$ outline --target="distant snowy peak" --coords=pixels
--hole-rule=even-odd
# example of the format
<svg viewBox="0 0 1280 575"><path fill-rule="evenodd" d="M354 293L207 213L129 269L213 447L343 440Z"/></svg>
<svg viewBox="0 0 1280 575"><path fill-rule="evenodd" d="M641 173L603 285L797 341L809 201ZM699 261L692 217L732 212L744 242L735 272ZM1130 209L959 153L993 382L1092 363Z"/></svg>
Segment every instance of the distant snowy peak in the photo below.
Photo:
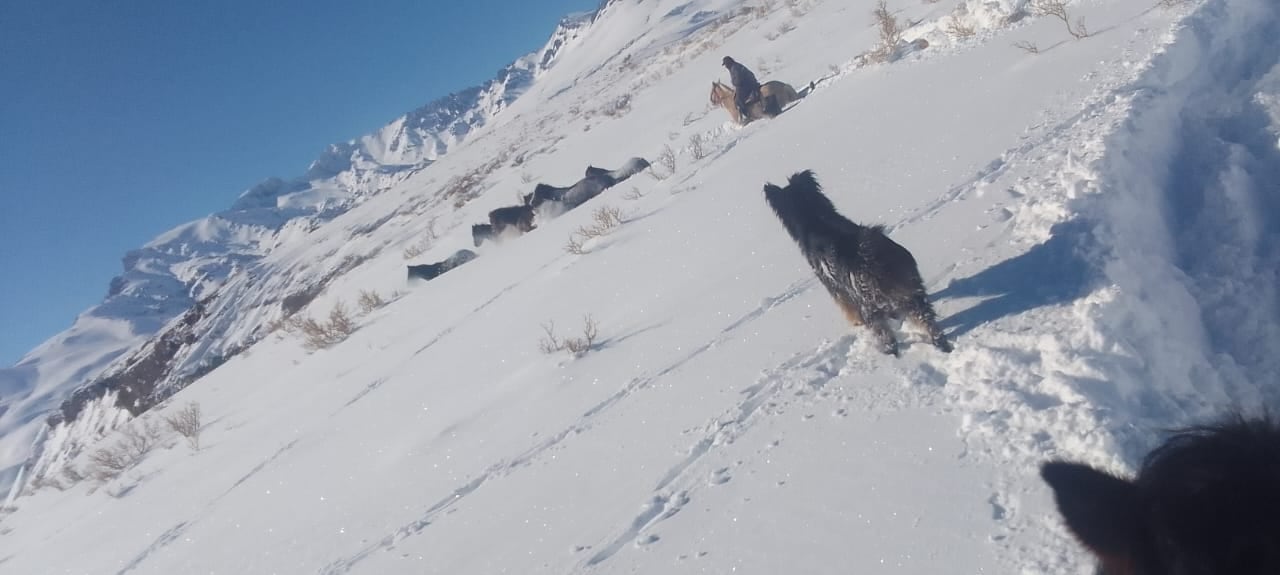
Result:
<svg viewBox="0 0 1280 575"><path fill-rule="evenodd" d="M485 125L527 91L536 79L553 67L566 51L577 44L583 33L596 19L598 10L570 15L562 19L543 47L520 58L498 71L495 77L481 85L458 91L438 99L393 121L376 132L350 142L332 146L311 166L307 177L324 177L363 166L378 166L383 168L420 165L434 161L462 142L474 130Z"/></svg>

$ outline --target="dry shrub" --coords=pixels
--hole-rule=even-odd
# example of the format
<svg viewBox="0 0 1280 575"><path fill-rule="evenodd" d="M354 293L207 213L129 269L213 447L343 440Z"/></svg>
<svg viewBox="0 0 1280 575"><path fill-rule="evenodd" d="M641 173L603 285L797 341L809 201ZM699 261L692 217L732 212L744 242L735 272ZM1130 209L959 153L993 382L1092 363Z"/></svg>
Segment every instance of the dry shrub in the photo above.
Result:
<svg viewBox="0 0 1280 575"><path fill-rule="evenodd" d="M134 462L119 445L110 445L96 450L89 455L90 469L90 475L96 480L102 482L110 481L131 467Z"/></svg>
<svg viewBox="0 0 1280 575"><path fill-rule="evenodd" d="M585 239L579 236L575 233L571 233L563 249L568 253L574 255L584 255L589 252L584 247Z"/></svg>
<svg viewBox="0 0 1280 575"><path fill-rule="evenodd" d="M598 111L602 115L613 118L621 117L631 110L631 98L630 94L624 94L613 99L601 107Z"/></svg>
<svg viewBox="0 0 1280 575"><path fill-rule="evenodd" d="M61 471L63 478L72 484L78 483L85 478L84 474L76 467L69 463Z"/></svg>
<svg viewBox="0 0 1280 575"><path fill-rule="evenodd" d="M891 61L897 50L897 46L902 41L903 29L887 5L887 0L879 0L872 13L879 35L880 42L878 47L873 51L872 56L874 60L882 62Z"/></svg>
<svg viewBox="0 0 1280 575"><path fill-rule="evenodd" d="M352 334L356 328L353 320L342 303L338 301L332 309L326 322L321 322L309 317L304 319L291 320L292 324L296 326L297 331L302 335L305 347L311 351L327 348L344 340Z"/></svg>
<svg viewBox="0 0 1280 575"><path fill-rule="evenodd" d="M383 299L381 295L376 292L367 290L361 290L358 299L358 304L363 314L368 314L386 305L386 300Z"/></svg>
<svg viewBox="0 0 1280 575"><path fill-rule="evenodd" d="M583 316L583 325L580 337L562 338L556 335L554 321L549 321L541 326L544 331L544 335L539 342L539 349L545 354L552 354L565 350L574 355L581 355L593 349L598 335L599 324L589 313Z"/></svg>
<svg viewBox="0 0 1280 575"><path fill-rule="evenodd" d="M584 243L590 239L607 235L626 222L621 209L611 206L602 206L592 213L593 223L588 225L580 226L571 234L564 248L566 252L576 255L583 255L589 252L584 247Z"/></svg>
<svg viewBox="0 0 1280 575"><path fill-rule="evenodd" d="M1013 46L1031 54L1039 54L1040 50L1036 44L1030 41L1023 40L1012 43Z"/></svg>
<svg viewBox="0 0 1280 575"><path fill-rule="evenodd" d="M976 29L971 25L965 23L955 15L951 15L948 19L946 25L946 32L953 40L960 40L970 38L976 35Z"/></svg>
<svg viewBox="0 0 1280 575"><path fill-rule="evenodd" d="M1065 0L1033 0L1030 6L1031 12L1038 16L1050 16L1059 19L1064 23L1069 34L1078 40L1088 37L1089 33L1082 17L1076 19L1074 27L1067 9Z"/></svg>
<svg viewBox="0 0 1280 575"><path fill-rule="evenodd" d="M664 169L666 174L670 175L675 173L677 165L675 151L668 145L664 145L663 150L658 154L656 163Z"/></svg>
<svg viewBox="0 0 1280 575"><path fill-rule="evenodd" d="M190 402L176 413L165 417L166 422L172 430L184 438L193 451L200 451L200 435L203 428L200 405L196 402Z"/></svg>
<svg viewBox="0 0 1280 575"><path fill-rule="evenodd" d="M689 139L688 148L691 156L696 160L700 160L706 157L709 154L704 145L706 141L704 137L701 133L693 133Z"/></svg>
<svg viewBox="0 0 1280 575"><path fill-rule="evenodd" d="M99 481L109 481L143 460L160 442L163 437L158 423L152 419L144 419L140 427L130 424L121 431L121 438L111 445L100 448L90 455L90 475Z"/></svg>

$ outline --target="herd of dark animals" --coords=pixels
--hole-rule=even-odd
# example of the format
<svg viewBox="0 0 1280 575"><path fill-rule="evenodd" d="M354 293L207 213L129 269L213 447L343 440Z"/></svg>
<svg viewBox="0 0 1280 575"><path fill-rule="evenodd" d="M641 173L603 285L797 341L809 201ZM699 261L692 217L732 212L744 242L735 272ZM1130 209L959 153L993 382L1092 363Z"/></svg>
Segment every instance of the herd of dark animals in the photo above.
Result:
<svg viewBox="0 0 1280 575"><path fill-rule="evenodd" d="M1238 415L1219 424L1183 430L1149 453L1135 478L1130 481L1080 463L1053 461L1041 465L1041 477L1050 487L1060 514L1074 537L1098 559L1098 575L1280 575L1280 426L1269 415L1250 420ZM939 326L912 253L888 237L883 227L859 225L839 214L810 169L791 175L785 187L765 184L764 198L850 324L869 328L883 353L898 356L899 345L888 322L893 319L908 319L926 331L931 344L944 353L953 347ZM584 177L570 188L540 184L517 205L491 210L488 223L472 226L475 247L510 230L523 234L534 229L537 209L552 201L563 211L574 208L650 165L635 157L622 168L612 171L588 166ZM733 104L741 111L753 103L761 87L747 68L727 57L722 62L730 70L736 92ZM442 262L409 267L409 276L428 280L477 257L474 252L461 250Z"/></svg>
<svg viewBox="0 0 1280 575"><path fill-rule="evenodd" d="M501 207L488 212L488 223L474 224L471 229L474 246L478 248L486 241L494 241L509 235L520 235L536 229L535 220L541 217L553 217L575 208L605 191L650 167L650 163L642 157L632 157L621 168L610 170L588 165L583 178L570 187L556 187L540 183L536 185L534 191L521 197L522 204ZM471 250L460 250L447 259L430 264L406 266L408 279L430 280L477 257Z"/></svg>
<svg viewBox="0 0 1280 575"><path fill-rule="evenodd" d="M539 211L545 214L559 214L575 208L634 175L650 167L650 163L643 158L632 157L620 168L612 171L588 165L583 178L570 187L556 187L541 183L537 184L533 192L522 196L522 204L502 207L490 211L488 223L476 224L472 226L473 243L478 249L486 240L491 241L510 233L523 234L536 229L535 218L539 216ZM554 204L554 210L548 209Z"/></svg>

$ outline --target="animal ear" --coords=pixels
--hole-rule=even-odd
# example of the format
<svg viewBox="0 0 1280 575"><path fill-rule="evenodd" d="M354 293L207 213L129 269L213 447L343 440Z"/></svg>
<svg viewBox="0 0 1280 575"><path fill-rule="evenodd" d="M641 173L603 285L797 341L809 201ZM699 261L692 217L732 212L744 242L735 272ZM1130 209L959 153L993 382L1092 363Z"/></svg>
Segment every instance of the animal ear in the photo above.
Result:
<svg viewBox="0 0 1280 575"><path fill-rule="evenodd" d="M817 191L821 191L821 186L817 181L815 176L812 170L806 170L796 173L789 177L788 182L788 187L794 187L798 189Z"/></svg>
<svg viewBox="0 0 1280 575"><path fill-rule="evenodd" d="M1041 475L1054 492L1056 504L1068 527L1081 543L1086 546L1102 559L1122 557L1129 554L1134 546L1138 523L1137 504L1137 488L1130 482L1082 464L1055 461L1044 464L1041 469Z"/></svg>

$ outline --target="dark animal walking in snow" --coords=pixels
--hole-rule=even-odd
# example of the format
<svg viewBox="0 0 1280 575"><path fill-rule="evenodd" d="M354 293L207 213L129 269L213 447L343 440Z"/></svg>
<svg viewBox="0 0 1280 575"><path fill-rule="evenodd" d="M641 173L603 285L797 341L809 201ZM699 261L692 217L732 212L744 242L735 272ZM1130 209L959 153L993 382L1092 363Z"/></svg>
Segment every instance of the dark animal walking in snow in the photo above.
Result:
<svg viewBox="0 0 1280 575"><path fill-rule="evenodd" d="M474 224L472 227L473 242L475 247L480 247L484 241L495 241L497 236L491 224Z"/></svg>
<svg viewBox="0 0 1280 575"><path fill-rule="evenodd" d="M915 260L909 251L886 236L882 226L862 226L843 217L823 193L811 170L792 174L785 189L768 183L764 188L766 200L806 258L816 275L852 324L868 326L878 339L880 349L887 354L898 355L898 343L889 324L890 319L906 318L915 322L926 330L934 346L945 352L951 351L951 345L938 325Z"/></svg>
<svg viewBox="0 0 1280 575"><path fill-rule="evenodd" d="M759 99L761 86L754 74L743 65L726 55L722 60L722 64L729 72L732 86L734 90L734 104L740 115L746 116L748 104Z"/></svg>
<svg viewBox="0 0 1280 575"><path fill-rule="evenodd" d="M537 184L530 200L529 205L536 208L547 202L557 202L562 204L561 208L566 211L574 208L591 199L616 184L616 180L609 175L596 173L585 177L571 187L565 188L559 188L544 184Z"/></svg>
<svg viewBox="0 0 1280 575"><path fill-rule="evenodd" d="M509 206L495 209L489 212L489 222L496 234L502 234L508 229L514 229L522 233L526 233L535 229L534 220L535 214L533 208L528 205L520 205L516 206Z"/></svg>
<svg viewBox="0 0 1280 575"><path fill-rule="evenodd" d="M456 252L448 258L442 261L430 264L414 265L407 266L407 274L409 280L415 279L430 280L456 267L457 267L474 259L478 256L472 251L463 249Z"/></svg>
<svg viewBox="0 0 1280 575"><path fill-rule="evenodd" d="M586 169L585 176L589 177L596 176L606 176L612 179L615 185L650 167L650 163L643 158L637 157L632 157L623 166L615 170L608 170L591 166Z"/></svg>
<svg viewBox="0 0 1280 575"><path fill-rule="evenodd" d="M1099 573L1106 575L1273 575L1280 572L1280 428L1271 419L1248 419L1238 416L1221 424L1180 431L1148 455L1135 479L1126 480L1081 464L1056 461L1042 465L1041 475L1053 490L1059 510L1072 533L1099 559Z"/></svg>

